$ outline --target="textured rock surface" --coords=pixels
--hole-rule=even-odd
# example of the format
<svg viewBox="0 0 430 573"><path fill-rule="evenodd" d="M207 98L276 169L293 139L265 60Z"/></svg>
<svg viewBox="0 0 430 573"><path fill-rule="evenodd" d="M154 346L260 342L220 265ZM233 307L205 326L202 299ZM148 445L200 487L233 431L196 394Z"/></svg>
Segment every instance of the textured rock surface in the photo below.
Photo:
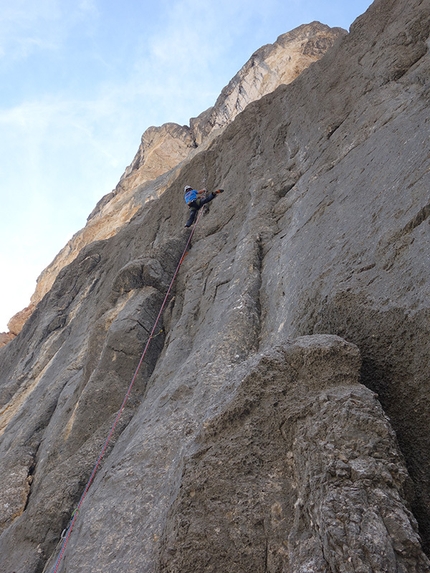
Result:
<svg viewBox="0 0 430 573"><path fill-rule="evenodd" d="M155 179L160 175L177 165L190 154L191 150L195 149L196 145L194 139L188 126L180 126L173 123L169 123L159 127L149 127L142 136L141 144L137 153L132 163L126 170L122 177L123 186L133 190L139 183Z"/></svg>
<svg viewBox="0 0 430 573"><path fill-rule="evenodd" d="M258 50L224 89L214 106L190 122L190 126L180 126L174 123L167 123L160 127L150 127L143 133L141 144L135 158L125 171L116 189L104 197L89 216L87 225L77 233L38 278L37 286L29 307L12 318L7 327L13 335L18 334L36 305L51 287L59 271L73 260L84 246L94 241L111 237L133 217L142 203L158 196L168 186L170 178L161 179L154 185L146 185L166 173L188 158L209 139L212 132L223 129L251 102L272 91L282 84L290 83L307 67L322 56L345 31L339 28L332 28L314 21L281 36L273 43Z"/></svg>
<svg viewBox="0 0 430 573"><path fill-rule="evenodd" d="M25 323L31 315L35 308L35 304L31 304L19 312L12 317L8 323L9 332L14 336L18 335L22 328Z"/></svg>
<svg viewBox="0 0 430 573"><path fill-rule="evenodd" d="M237 571L424 571L429 564L422 553L414 519L401 496L408 475L397 450L395 436L375 396L358 382L360 360L358 349L334 336L308 336L272 351L248 366L250 371L238 385L233 398L221 412L205 423L192 452L185 460L180 489L174 503L170 508L162 545L160 570L185 572L198 570Z"/></svg>
<svg viewBox="0 0 430 573"><path fill-rule="evenodd" d="M341 37L345 35L346 31L340 28L331 28L316 22L299 27L279 37L275 43L264 46L254 53L245 65L222 91L214 106L190 122L191 131L196 142L200 145L211 132L224 128L250 103L275 90L279 85L291 83L298 75L312 63L316 61Z"/></svg>
<svg viewBox="0 0 430 573"><path fill-rule="evenodd" d="M155 340L107 455L76 522L60 571L87 572L147 571L316 572L428 572L430 540L429 374L430 164L429 152L430 5L420 0L377 0L334 48L291 83L253 103L189 159L134 194L136 213L112 237L86 245L70 265L65 266L18 336L0 351L0 408L1 573L35 573L52 567L59 537L77 503L133 373L162 297L189 235L183 226L187 213L177 205L185 182L226 188L201 219L163 319L164 330Z"/></svg>
<svg viewBox="0 0 430 573"><path fill-rule="evenodd" d="M0 333L0 348L4 346L13 339L15 335L10 332L6 333Z"/></svg>

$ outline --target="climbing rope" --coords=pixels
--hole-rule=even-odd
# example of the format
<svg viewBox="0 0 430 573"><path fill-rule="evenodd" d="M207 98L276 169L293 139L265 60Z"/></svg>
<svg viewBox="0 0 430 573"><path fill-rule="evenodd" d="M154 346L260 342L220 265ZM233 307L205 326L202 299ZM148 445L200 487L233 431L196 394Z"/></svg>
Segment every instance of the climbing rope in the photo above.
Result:
<svg viewBox="0 0 430 573"><path fill-rule="evenodd" d="M141 356L122 403L108 434L97 460L76 508L72 514L68 527L63 531L61 537L63 540L60 552L51 573L57 573L63 557L74 526L85 498L98 470L128 400L146 354L150 344L151 340L160 334L162 330L157 334L154 334L168 299L174 283L187 252L190 243L198 223L202 211L200 209L195 223L193 226L190 234L163 301Z"/></svg>

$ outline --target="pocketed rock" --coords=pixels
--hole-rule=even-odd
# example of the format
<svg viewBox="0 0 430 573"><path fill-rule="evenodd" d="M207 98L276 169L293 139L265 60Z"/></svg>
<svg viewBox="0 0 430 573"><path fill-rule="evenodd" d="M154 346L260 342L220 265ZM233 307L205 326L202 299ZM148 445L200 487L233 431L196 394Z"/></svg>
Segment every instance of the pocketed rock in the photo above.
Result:
<svg viewBox="0 0 430 573"><path fill-rule="evenodd" d="M430 354L430 158L429 151L430 4L421 0L376 0L338 41L294 80L250 104L219 132L215 129L186 159L156 179L108 197L93 211L85 237L79 233L47 272L43 296L17 336L0 350L0 523L0 573L39 573L56 559L61 532L70 520L131 380L179 260L183 261L156 334L116 431L76 521L58 573L186 571L230 571L403 573L429 571L430 537L430 386L428 358ZM183 185L225 189L204 212L189 244Z"/></svg>
<svg viewBox="0 0 430 573"><path fill-rule="evenodd" d="M300 338L263 356L252 364L250 373L239 383L234 397L220 414L206 422L195 444L195 451L186 458L178 495L170 510L162 546L159 571L184 573L198 570L324 572L340 571L405 572L429 570L429 562L421 549L416 522L410 511L406 497L408 475L392 429L375 395L358 382L360 365L358 348L335 336L321 335Z"/></svg>

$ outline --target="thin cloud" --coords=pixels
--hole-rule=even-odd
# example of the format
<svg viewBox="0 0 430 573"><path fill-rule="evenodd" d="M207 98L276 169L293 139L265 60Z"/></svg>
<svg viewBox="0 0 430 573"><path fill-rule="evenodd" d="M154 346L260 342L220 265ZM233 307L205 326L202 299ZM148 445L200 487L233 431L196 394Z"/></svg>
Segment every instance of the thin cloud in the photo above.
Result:
<svg viewBox="0 0 430 573"><path fill-rule="evenodd" d="M52 49L52 47L56 45L58 32L52 24L60 18L57 1L43 0L36 2L31 2L24 0L17 0L6 7L2 9L2 17L0 21L0 48L3 55L13 59L25 57L33 50L44 48Z"/></svg>
<svg viewBox="0 0 430 573"><path fill-rule="evenodd" d="M85 21L89 22L97 17L99 13L94 0L82 0L78 2L71 0L20 0L15 0L7 5L1 7L0 32L0 55L3 59L7 57L10 61L25 58L37 51L46 50L59 50L75 25Z"/></svg>
<svg viewBox="0 0 430 573"><path fill-rule="evenodd" d="M85 224L86 218L100 198L114 188L127 165L131 163L145 128L171 121L184 124L214 103L222 89L257 48L305 21L304 14L312 19L329 5L334 12L342 1L284 0L175 0L124 0L120 3L103 0L14 0L1 8L0 33L0 68L5 95L0 104L0 190L3 216L0 228L0 241L8 250L8 256L0 257L0 267L5 275L18 277L33 289L36 277L75 232ZM14 311L8 301L16 296L13 287L10 293L3 292L0 298L3 307L7 301L7 318L28 303L25 299ZM3 281L4 285L13 285L16 281ZM342 0L345 11L350 6Z"/></svg>

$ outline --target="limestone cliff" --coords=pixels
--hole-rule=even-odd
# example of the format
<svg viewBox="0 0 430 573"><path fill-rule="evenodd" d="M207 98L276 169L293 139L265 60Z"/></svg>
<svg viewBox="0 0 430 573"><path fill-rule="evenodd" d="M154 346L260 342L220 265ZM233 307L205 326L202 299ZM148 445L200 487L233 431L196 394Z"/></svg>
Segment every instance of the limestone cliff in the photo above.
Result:
<svg viewBox="0 0 430 573"><path fill-rule="evenodd" d="M185 183L225 189L200 219L157 333L100 469L82 507L59 568L59 572L180 572L197 571L322 573L353 572L392 573L429 572L430 534L430 386L428 358L430 354L430 157L429 152L430 4L421 0L377 0L342 39L290 83L253 102L169 172L135 190L135 213L111 237L86 244L68 266L64 266L18 336L0 351L0 400L2 409L0 447L1 573L51 571L60 547L60 534L69 522L128 387L171 278L188 239L180 193Z"/></svg>
<svg viewBox="0 0 430 573"><path fill-rule="evenodd" d="M17 335L37 304L50 289L59 271L76 257L83 247L93 241L111 237L130 220L144 201L151 200L165 190L170 181L168 177L148 187L147 183L170 171L204 145L215 130L222 130L251 102L276 89L279 85L290 83L313 62L319 59L334 42L347 32L339 28L332 28L314 21L280 36L275 43L265 46L256 52L224 89L213 107L190 121L190 126L180 126L174 123L167 123L160 127L150 127L143 133L141 144L133 161L126 169L116 189L104 197L89 216L87 225L73 237L38 278L36 290L32 297L29 307L18 313L9 321L8 327L12 335ZM4 342L10 341L10 337L4 337Z"/></svg>

